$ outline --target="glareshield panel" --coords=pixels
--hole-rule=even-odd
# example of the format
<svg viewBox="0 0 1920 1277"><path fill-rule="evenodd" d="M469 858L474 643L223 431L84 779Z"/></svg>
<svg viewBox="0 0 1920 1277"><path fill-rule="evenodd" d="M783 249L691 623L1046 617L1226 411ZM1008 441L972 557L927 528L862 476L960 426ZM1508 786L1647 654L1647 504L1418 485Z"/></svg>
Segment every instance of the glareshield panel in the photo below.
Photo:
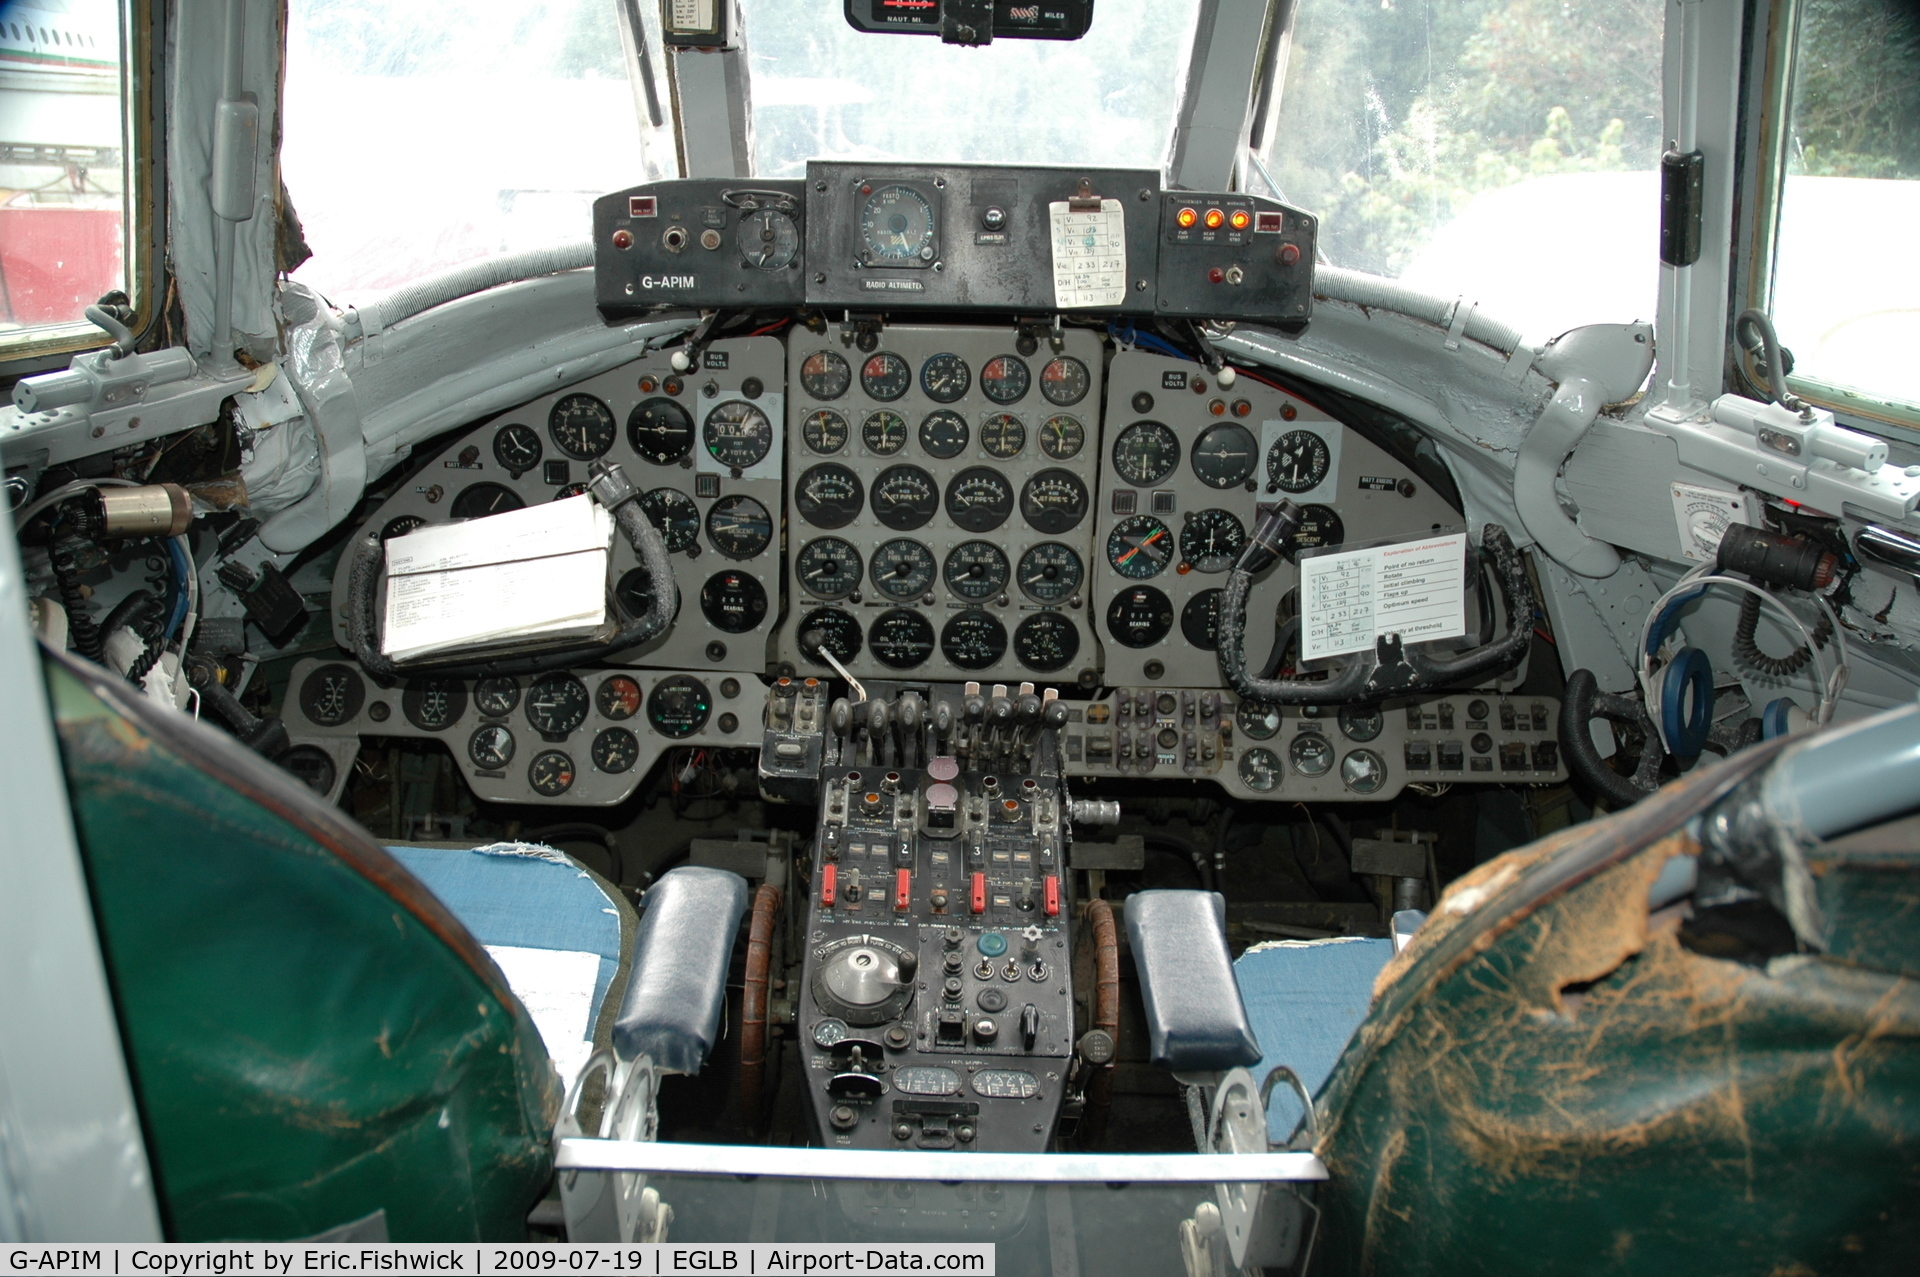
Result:
<svg viewBox="0 0 1920 1277"><path fill-rule="evenodd" d="M756 172L770 176L799 176L808 159L941 161L1159 167L1166 153L1198 5L1196 0L1099 0L1087 35L1075 42L1004 40L979 48L948 46L930 37L863 34L848 26L837 0L743 0L744 29L750 55Z"/></svg>
<svg viewBox="0 0 1920 1277"><path fill-rule="evenodd" d="M1582 324L1654 319L1658 284L1658 158L1661 152L1662 0L1466 0L1460 3L1382 3L1378 0L1300 0L1282 97L1261 158L1289 201L1321 216L1321 247L1332 265L1393 277L1440 296L1462 295L1536 342Z"/></svg>
<svg viewBox="0 0 1920 1277"><path fill-rule="evenodd" d="M1779 207L1770 310L1782 341L1793 352L1795 381L1840 389L1842 399L1920 406L1920 256L1912 230L1920 221L1920 8L1900 0L1809 0L1802 10L1786 142L1785 173Z"/></svg>

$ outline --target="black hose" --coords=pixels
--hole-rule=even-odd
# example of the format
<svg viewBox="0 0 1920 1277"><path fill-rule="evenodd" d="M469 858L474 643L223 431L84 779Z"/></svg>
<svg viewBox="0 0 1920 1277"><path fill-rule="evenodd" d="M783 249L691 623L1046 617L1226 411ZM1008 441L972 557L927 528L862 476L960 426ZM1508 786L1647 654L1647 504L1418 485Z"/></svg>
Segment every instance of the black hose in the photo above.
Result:
<svg viewBox="0 0 1920 1277"><path fill-rule="evenodd" d="M103 636L110 636L122 628L127 628L145 641L146 647L142 655L133 662L126 672L127 680L139 687L165 650L164 617L157 614L162 605L150 592L136 588L109 612L100 629Z"/></svg>
<svg viewBox="0 0 1920 1277"><path fill-rule="evenodd" d="M1626 708L1619 703L1629 699L1600 693L1593 673L1585 668L1574 671L1566 680L1559 722L1559 739L1570 771L1617 810L1633 805L1654 790L1614 771L1600 755L1591 738L1590 725L1597 705L1604 699L1616 713ZM1637 716L1645 732L1644 754L1657 758L1663 753L1651 722L1640 708Z"/></svg>
<svg viewBox="0 0 1920 1277"><path fill-rule="evenodd" d="M1805 644L1801 644L1782 657L1773 657L1761 650L1756 641L1757 627L1761 612L1761 599L1756 595L1742 591L1743 597L1731 648L1737 659L1756 671L1777 677L1790 676L1805 668L1813 659L1813 653ZM1832 625L1823 609L1816 621L1811 634L1815 644L1823 650L1832 636Z"/></svg>
<svg viewBox="0 0 1920 1277"><path fill-rule="evenodd" d="M85 658L97 664L104 663L104 635L93 619L79 580L75 553L78 543L75 539L62 537L55 542L50 555L50 563L68 620L68 627L74 649Z"/></svg>

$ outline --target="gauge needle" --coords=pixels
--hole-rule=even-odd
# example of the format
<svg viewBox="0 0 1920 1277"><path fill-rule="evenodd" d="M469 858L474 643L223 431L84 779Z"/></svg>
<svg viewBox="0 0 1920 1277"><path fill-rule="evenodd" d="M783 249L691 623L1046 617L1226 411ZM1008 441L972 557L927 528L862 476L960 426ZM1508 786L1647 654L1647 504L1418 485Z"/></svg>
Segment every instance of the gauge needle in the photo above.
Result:
<svg viewBox="0 0 1920 1277"><path fill-rule="evenodd" d="M1127 563L1141 551L1161 539L1167 534L1163 531L1156 533L1140 542L1119 559L1116 561L1116 565Z"/></svg>

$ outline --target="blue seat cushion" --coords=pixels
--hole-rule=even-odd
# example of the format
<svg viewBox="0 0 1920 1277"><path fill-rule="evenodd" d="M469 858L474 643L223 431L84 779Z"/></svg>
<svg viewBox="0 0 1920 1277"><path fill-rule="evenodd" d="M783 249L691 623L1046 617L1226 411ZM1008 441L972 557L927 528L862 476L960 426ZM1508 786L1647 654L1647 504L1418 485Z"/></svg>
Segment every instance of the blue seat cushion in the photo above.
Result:
<svg viewBox="0 0 1920 1277"><path fill-rule="evenodd" d="M746 880L730 871L687 865L664 874L648 891L634 949L632 972L613 1030L613 1047L623 1061L645 1054L662 1071L697 1074L717 1037L725 1002L727 974L747 899Z"/></svg>
<svg viewBox="0 0 1920 1277"><path fill-rule="evenodd" d="M1215 892L1152 889L1129 896L1124 905L1129 942L1139 977L1149 1032L1151 1062L1179 1073L1213 1073L1253 1063L1261 1054L1238 991L1224 927L1224 899Z"/></svg>
<svg viewBox="0 0 1920 1277"><path fill-rule="evenodd" d="M1395 950L1390 939L1344 938L1319 941L1278 941L1248 949L1234 965L1241 994L1260 1046L1261 1058L1251 1072L1261 1082L1273 1066L1287 1065L1310 1091L1317 1096L1369 1009L1374 981ZM1305 1114L1291 1087L1276 1085L1268 1105L1269 1138L1279 1143L1289 1139Z"/></svg>

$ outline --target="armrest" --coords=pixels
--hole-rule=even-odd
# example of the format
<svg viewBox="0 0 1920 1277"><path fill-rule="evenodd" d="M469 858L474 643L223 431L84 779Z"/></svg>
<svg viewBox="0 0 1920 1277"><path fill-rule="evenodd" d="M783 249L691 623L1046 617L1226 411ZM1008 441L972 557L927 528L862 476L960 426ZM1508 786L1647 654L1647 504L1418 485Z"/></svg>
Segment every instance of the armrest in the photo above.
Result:
<svg viewBox="0 0 1920 1277"><path fill-rule="evenodd" d="M1183 1073L1210 1073L1254 1064L1262 1057L1236 982L1224 929L1224 899L1215 892L1156 890L1136 893L1125 901L1125 920L1147 1015L1152 1063Z"/></svg>
<svg viewBox="0 0 1920 1277"><path fill-rule="evenodd" d="M613 1029L613 1047L623 1062L645 1054L663 1072L698 1073L715 1039L725 1004L726 976L739 924L747 905L746 880L731 872L703 867L683 867L668 872L646 893L646 910L639 925L627 991Z"/></svg>

